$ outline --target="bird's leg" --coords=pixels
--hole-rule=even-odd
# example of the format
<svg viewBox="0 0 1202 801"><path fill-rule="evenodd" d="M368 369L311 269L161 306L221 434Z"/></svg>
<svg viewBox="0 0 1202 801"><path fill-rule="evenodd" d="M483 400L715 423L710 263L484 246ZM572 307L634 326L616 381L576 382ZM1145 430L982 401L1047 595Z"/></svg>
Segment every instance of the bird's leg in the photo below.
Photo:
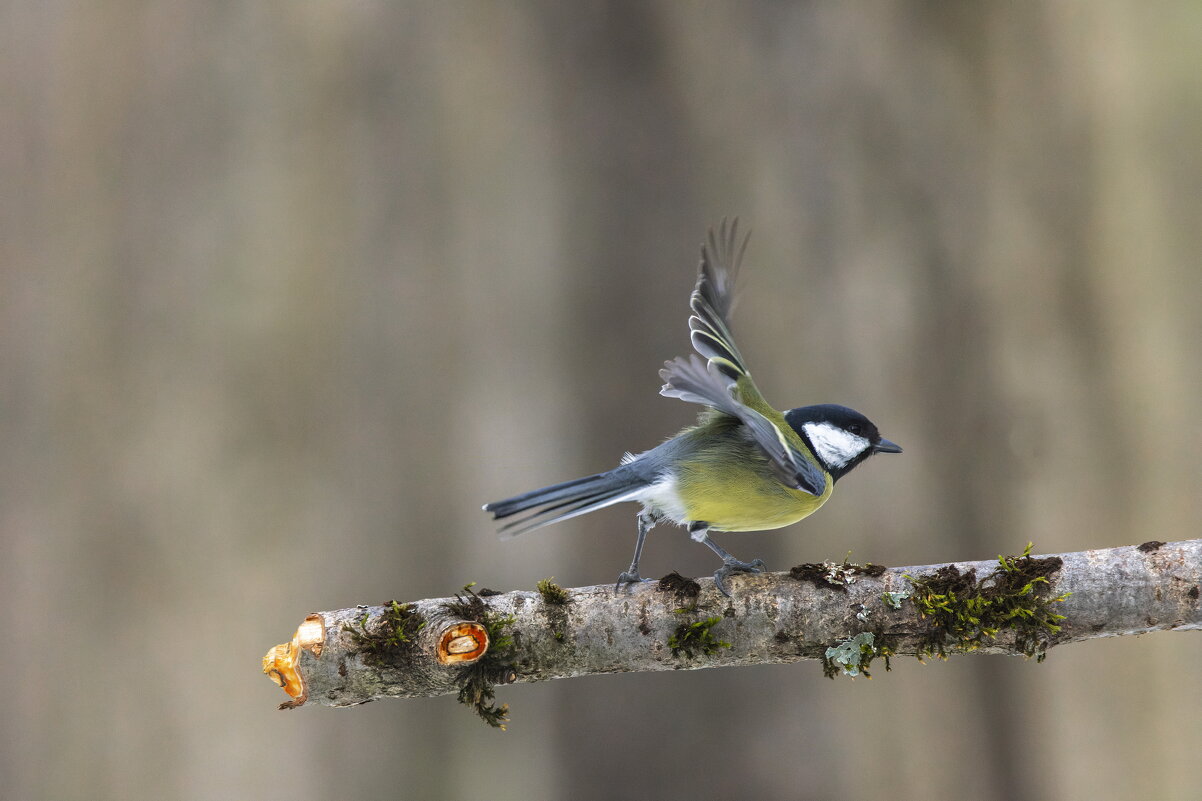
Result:
<svg viewBox="0 0 1202 801"><path fill-rule="evenodd" d="M709 525L702 522L696 522L689 525L689 531L691 538L706 545L718 555L723 561L723 566L714 573L714 580L717 587L723 594L729 597L730 593L726 585L725 579L733 573L760 573L765 564L762 560L756 559L751 562L743 562L738 560L710 539L708 533Z"/></svg>
<svg viewBox="0 0 1202 801"><path fill-rule="evenodd" d="M638 532L633 560L628 571L620 573L614 590L620 589L622 585L644 581L639 574L639 562L647 534L656 522L654 517L646 511L641 511L637 517L638 527Z"/></svg>

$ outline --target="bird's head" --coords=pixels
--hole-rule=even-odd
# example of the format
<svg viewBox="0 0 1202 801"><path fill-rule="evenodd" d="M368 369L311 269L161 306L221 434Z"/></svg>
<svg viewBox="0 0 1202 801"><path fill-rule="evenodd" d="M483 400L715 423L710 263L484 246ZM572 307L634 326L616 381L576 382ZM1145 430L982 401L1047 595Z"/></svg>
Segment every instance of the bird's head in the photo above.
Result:
<svg viewBox="0 0 1202 801"><path fill-rule="evenodd" d="M835 404L821 404L792 409L785 414L786 421L806 443L827 471L836 481L874 453L901 453L902 448L881 436L876 425L855 410Z"/></svg>

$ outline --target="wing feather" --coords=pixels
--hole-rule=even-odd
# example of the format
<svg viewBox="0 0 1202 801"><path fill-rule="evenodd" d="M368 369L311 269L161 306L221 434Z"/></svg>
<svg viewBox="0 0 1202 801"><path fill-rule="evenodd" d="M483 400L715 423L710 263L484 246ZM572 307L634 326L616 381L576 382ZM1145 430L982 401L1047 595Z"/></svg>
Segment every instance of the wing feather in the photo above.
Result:
<svg viewBox="0 0 1202 801"><path fill-rule="evenodd" d="M745 234L740 241L738 230L738 218L728 224L724 218L716 234L711 227L706 242L702 246L698 281L690 299L690 306L693 313L689 320L690 336L696 350L709 359L719 359L726 362L739 373L745 376L748 372L730 331L729 318L734 306L734 284L749 237Z"/></svg>
<svg viewBox="0 0 1202 801"><path fill-rule="evenodd" d="M695 355L688 357L679 357L666 363L660 374L665 383L661 395L711 407L736 418L745 426L767 458L776 476L785 485L819 497L826 489L826 478L822 471L791 444L779 427L761 413L747 406L738 399L738 379L730 378L716 362L705 363Z"/></svg>
<svg viewBox="0 0 1202 801"><path fill-rule="evenodd" d="M702 246L698 281L690 299L691 315L689 322L691 344L706 362L695 356L668 361L659 376L666 382L660 394L713 408L738 419L746 426L783 484L819 496L826 490L826 475L789 439L778 425L752 406L767 406L752 379L731 333L729 320L734 304L734 284L750 234L739 235L739 225L736 217L729 224L724 218L716 231L711 227Z"/></svg>

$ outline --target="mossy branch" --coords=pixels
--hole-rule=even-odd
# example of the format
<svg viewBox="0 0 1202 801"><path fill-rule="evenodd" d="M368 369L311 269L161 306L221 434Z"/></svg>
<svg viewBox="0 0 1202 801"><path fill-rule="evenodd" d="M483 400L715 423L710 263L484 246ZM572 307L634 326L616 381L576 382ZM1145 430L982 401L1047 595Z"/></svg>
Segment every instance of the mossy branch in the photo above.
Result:
<svg viewBox="0 0 1202 801"><path fill-rule="evenodd" d="M845 562L802 565L792 571L732 578L732 597L721 596L708 577L695 582L676 575L616 591L612 584L563 590L548 580L532 591L462 593L454 597L339 610L309 615L291 642L272 649L264 659L264 670L292 696L286 707L309 705L351 706L381 697L411 697L456 694L493 726L504 723L506 708L492 703L496 685L605 673L690 669L817 660L829 676L866 674L874 658L945 656L955 653L1008 653L1042 658L1050 647L1086 639L1169 630L1202 630L1202 539L1036 557L1025 552L991 561L894 568Z"/></svg>

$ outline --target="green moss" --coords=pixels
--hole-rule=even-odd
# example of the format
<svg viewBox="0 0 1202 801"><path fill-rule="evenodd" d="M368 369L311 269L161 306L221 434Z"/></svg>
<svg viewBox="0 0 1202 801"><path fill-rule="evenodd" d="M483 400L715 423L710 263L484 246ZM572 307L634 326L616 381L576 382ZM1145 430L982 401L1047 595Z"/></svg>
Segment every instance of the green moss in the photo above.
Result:
<svg viewBox="0 0 1202 801"><path fill-rule="evenodd" d="M554 582L551 578L541 580L537 584L537 589L545 603L549 605L564 605L570 602L570 594L565 590Z"/></svg>
<svg viewBox="0 0 1202 801"><path fill-rule="evenodd" d="M1035 558L1030 555L1033 546L1029 543L1021 555L998 558L999 566L986 577L978 580L974 569L962 572L953 565L946 565L925 578L907 577L913 585L911 599L921 619L930 623L933 629L931 637L918 648L919 658L925 654L946 658L949 649L970 652L993 640L1003 631L1015 632L1017 649L1027 656L1043 661L1052 636L1060 631L1059 621L1065 618L1053 611L1053 605L1062 602L1069 594L1052 595L1049 577L1062 567L1060 557Z"/></svg>
<svg viewBox="0 0 1202 801"><path fill-rule="evenodd" d="M543 613L547 619L548 627L556 643L562 645L567 641L566 631L569 626L567 614L565 607L572 601L570 592L557 585L552 579L548 578L537 582L537 589L544 602Z"/></svg>
<svg viewBox="0 0 1202 801"><path fill-rule="evenodd" d="M366 663L378 665L396 662L410 653L418 633L427 625L422 615L409 604L401 604L394 600L385 604L384 612L373 622L368 611L354 624L344 624L343 628L355 644Z"/></svg>
<svg viewBox="0 0 1202 801"><path fill-rule="evenodd" d="M720 640L712 634L711 628L723 619L719 616L712 616L690 623L681 623L669 638L668 643L674 656L683 656L688 659L692 659L699 653L709 656L716 654L723 648L732 648L731 643ZM675 614L689 614L695 612L695 607L675 609Z"/></svg>
<svg viewBox="0 0 1202 801"><path fill-rule="evenodd" d="M443 607L448 613L460 619L478 622L485 626L489 639L489 648L482 658L473 663L460 667L456 682L459 687L458 700L471 708L488 725L504 730L508 721L508 704L495 704L495 685L511 683L516 680L516 673L510 663L515 642L508 630L517 619L512 615L503 615L491 609L479 595L472 591L473 583L464 587L462 594L456 594L455 600L446 602Z"/></svg>
<svg viewBox="0 0 1202 801"><path fill-rule="evenodd" d="M483 616L488 608L481 596L474 592L472 588L476 586L476 582L470 582L463 587L462 591L454 596L455 600L445 602L443 608L451 615L460 619L481 622Z"/></svg>

